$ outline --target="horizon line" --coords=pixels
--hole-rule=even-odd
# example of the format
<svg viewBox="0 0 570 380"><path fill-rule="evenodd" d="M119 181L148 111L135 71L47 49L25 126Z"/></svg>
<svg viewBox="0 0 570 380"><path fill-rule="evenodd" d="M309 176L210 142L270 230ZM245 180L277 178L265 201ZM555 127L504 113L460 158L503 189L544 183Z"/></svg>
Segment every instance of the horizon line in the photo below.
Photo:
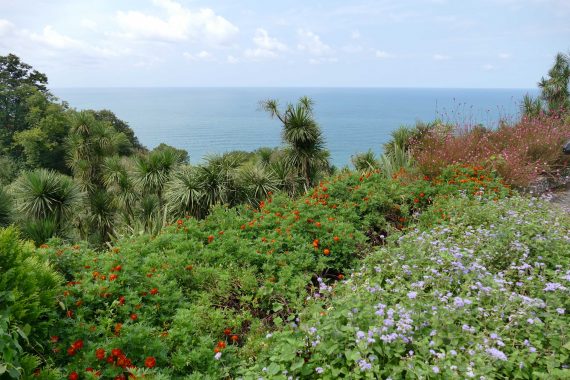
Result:
<svg viewBox="0 0 570 380"><path fill-rule="evenodd" d="M49 87L52 89L298 89L382 89L421 89L432 90L436 89L447 90L473 90L477 89L486 90L540 90L536 87L436 87L422 86L418 87L408 86L330 86L220 86L216 85L208 86L192 86L187 86L59 86Z"/></svg>

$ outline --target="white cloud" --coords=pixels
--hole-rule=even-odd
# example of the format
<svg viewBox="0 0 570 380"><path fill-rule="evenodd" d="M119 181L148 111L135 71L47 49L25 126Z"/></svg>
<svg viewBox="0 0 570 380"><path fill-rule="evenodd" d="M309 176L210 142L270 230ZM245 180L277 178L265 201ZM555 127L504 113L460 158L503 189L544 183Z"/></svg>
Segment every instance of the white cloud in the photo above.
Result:
<svg viewBox="0 0 570 380"><path fill-rule="evenodd" d="M494 69L495 67L493 65L489 64L486 64L481 67L486 71L490 71Z"/></svg>
<svg viewBox="0 0 570 380"><path fill-rule="evenodd" d="M29 33L29 38L34 41L52 48L59 49L80 48L85 47L83 43L70 37L64 35L56 31L51 25L46 25L41 34L33 33Z"/></svg>
<svg viewBox="0 0 570 380"><path fill-rule="evenodd" d="M261 28L257 28L254 35L253 40L254 44L259 48L268 50L279 51L286 51L287 49L286 45L275 38L270 37L267 31Z"/></svg>
<svg viewBox="0 0 570 380"><path fill-rule="evenodd" d="M231 55L230 54L227 58L227 62L231 64L235 64L239 62L239 59Z"/></svg>
<svg viewBox="0 0 570 380"><path fill-rule="evenodd" d="M311 58L309 59L309 63L314 65L318 64L329 63L334 63L338 62L338 59L335 57L319 57L317 58Z"/></svg>
<svg viewBox="0 0 570 380"><path fill-rule="evenodd" d="M501 53L497 56L501 59L509 59L511 56L511 54L507 53Z"/></svg>
<svg viewBox="0 0 570 380"><path fill-rule="evenodd" d="M432 58L437 61L443 61L451 59L451 57L447 55L439 54L434 54Z"/></svg>
<svg viewBox="0 0 570 380"><path fill-rule="evenodd" d="M138 11L117 12L117 21L125 36L134 39L169 41L202 40L215 44L227 43L238 33L239 29L224 17L217 15L211 8L204 8L197 10L191 10L172 0L153 0L153 3L167 13L164 19L154 15Z"/></svg>
<svg viewBox="0 0 570 380"><path fill-rule="evenodd" d="M394 55L385 51L376 50L375 53L375 57L380 59L384 59L393 58L394 56Z"/></svg>
<svg viewBox="0 0 570 380"><path fill-rule="evenodd" d="M257 28L255 32L254 36L252 40L256 48L249 48L244 51L244 56L247 58L252 60L269 59L277 58L279 52L283 52L288 51L288 47L277 39L270 36L266 30L261 28Z"/></svg>
<svg viewBox="0 0 570 380"><path fill-rule="evenodd" d="M0 19L0 36L6 36L14 31L14 24L13 24L9 21L4 19Z"/></svg>
<svg viewBox="0 0 570 380"><path fill-rule="evenodd" d="M213 59L213 58L212 54L207 51L203 50L196 54L195 55L188 52L184 52L183 55L186 59L194 61L203 60L209 60Z"/></svg>
<svg viewBox="0 0 570 380"><path fill-rule="evenodd" d="M333 53L332 52L332 48L321 40L321 37L309 30L299 29L298 32L299 43L298 43L297 47L300 51L304 51L316 56L321 56Z"/></svg>
<svg viewBox="0 0 570 380"><path fill-rule="evenodd" d="M357 30L355 30L351 32L351 38L355 40L360 39L361 35L359 31Z"/></svg>

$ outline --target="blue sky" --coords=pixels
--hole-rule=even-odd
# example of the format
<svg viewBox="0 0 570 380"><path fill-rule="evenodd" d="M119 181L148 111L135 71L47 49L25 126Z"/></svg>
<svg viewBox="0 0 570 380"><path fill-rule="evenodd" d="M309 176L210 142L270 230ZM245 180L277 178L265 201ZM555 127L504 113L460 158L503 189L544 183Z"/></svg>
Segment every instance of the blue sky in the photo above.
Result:
<svg viewBox="0 0 570 380"><path fill-rule="evenodd" d="M327 86L532 88L549 67L556 52L570 50L570 0L361 0L293 1L109 0L86 1L72 0L0 0L0 54L14 53L48 75L51 87L210 86Z"/></svg>

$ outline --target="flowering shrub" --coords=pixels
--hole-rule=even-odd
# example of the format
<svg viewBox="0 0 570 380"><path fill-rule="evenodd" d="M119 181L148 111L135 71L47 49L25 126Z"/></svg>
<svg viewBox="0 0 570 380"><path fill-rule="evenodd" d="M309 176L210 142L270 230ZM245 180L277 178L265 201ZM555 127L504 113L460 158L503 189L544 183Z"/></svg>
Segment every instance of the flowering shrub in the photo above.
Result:
<svg viewBox="0 0 570 380"><path fill-rule="evenodd" d="M526 186L542 173L552 174L562 167L568 164L568 158L563 155L561 148L570 135L570 124L556 117L542 117L528 120L524 119L520 122L511 126L505 125L494 131L477 128L453 131L444 135L434 132L426 134L412 144L413 155L423 173L431 176L438 175L447 165L460 164L483 165L489 169L493 169L511 185L516 186Z"/></svg>
<svg viewBox="0 0 570 380"><path fill-rule="evenodd" d="M413 180L401 172L397 179L386 179L377 172L363 174L345 173L321 183L305 196L295 200L283 195L275 195L261 203L259 208L216 208L205 220L181 219L155 237L146 235L120 240L107 252L94 251L82 245L64 246L57 239L40 249L67 278L66 288L58 294L62 309L57 323L50 331L45 343L52 351L51 358L69 378L97 377L119 379L132 375L159 375L178 379L189 373L216 378L234 376L245 360L263 349L263 342L259 338L292 322L310 300L326 297L330 287L343 278L348 270L375 245L385 244L388 237L417 222L439 197L462 194L471 199L500 199L510 191L486 171L469 167L456 167L434 179Z"/></svg>
<svg viewBox="0 0 570 380"><path fill-rule="evenodd" d="M565 379L569 377L570 337L568 333L570 306L570 217L552 210L535 199L515 198L493 202L463 198L440 199L437 203L448 210L449 220L427 230L420 228L400 237L392 236L394 244L380 249L365 260L363 266L339 284L324 287L326 296L312 300L304 312L285 329L265 337L265 347L254 366L244 371L244 378L315 378L332 379L341 377L360 378L454 378Z"/></svg>

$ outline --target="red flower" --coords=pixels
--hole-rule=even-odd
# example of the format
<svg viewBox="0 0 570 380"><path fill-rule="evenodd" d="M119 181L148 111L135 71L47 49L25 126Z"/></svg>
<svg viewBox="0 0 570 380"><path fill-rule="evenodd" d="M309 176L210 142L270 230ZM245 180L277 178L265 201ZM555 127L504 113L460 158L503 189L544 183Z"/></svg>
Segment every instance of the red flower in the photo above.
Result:
<svg viewBox="0 0 570 380"><path fill-rule="evenodd" d="M156 364L156 359L154 357L150 356L145 359L145 366L148 368L153 368Z"/></svg>
<svg viewBox="0 0 570 380"><path fill-rule="evenodd" d="M337 236L334 236L333 239L336 243L337 242L341 239Z"/></svg>
<svg viewBox="0 0 570 380"><path fill-rule="evenodd" d="M120 355L117 359L117 365L124 368L128 364L128 360L126 356L124 355Z"/></svg>
<svg viewBox="0 0 570 380"><path fill-rule="evenodd" d="M117 375L114 379L115 380L126 380L126 378L124 374L119 374L121 375Z"/></svg>
<svg viewBox="0 0 570 380"><path fill-rule="evenodd" d="M75 354L76 353L74 348L73 347L69 347L67 350L67 354L70 356L74 356Z"/></svg>
<svg viewBox="0 0 570 380"><path fill-rule="evenodd" d="M125 297L124 296L120 296L119 299L119 303L120 305L124 305L125 301Z"/></svg>
<svg viewBox="0 0 570 380"><path fill-rule="evenodd" d="M221 349L227 348L226 347L226 343L224 341L220 341L217 343L217 347Z"/></svg>
<svg viewBox="0 0 570 380"><path fill-rule="evenodd" d="M343 274L339 274L338 277L339 281L340 280L344 279L344 275Z"/></svg>
<svg viewBox="0 0 570 380"><path fill-rule="evenodd" d="M153 288L152 290L151 288L150 294L152 295L156 295L158 293L158 289L157 288Z"/></svg>
<svg viewBox="0 0 570 380"><path fill-rule="evenodd" d="M111 354L112 352L112 355L116 357L121 355L122 353L123 352L119 349L117 348L113 348L115 349L112 349Z"/></svg>
<svg viewBox="0 0 570 380"><path fill-rule="evenodd" d="M238 335L235 335L235 334L231 336L232 343L233 341L234 343L238 341L239 339Z"/></svg>
<svg viewBox="0 0 570 380"><path fill-rule="evenodd" d="M115 274L111 274L109 277L109 281L113 281L117 279L119 277Z"/></svg>
<svg viewBox="0 0 570 380"><path fill-rule="evenodd" d="M84 370L87 372L94 372L94 369L91 367L89 367Z"/></svg>
<svg viewBox="0 0 570 380"><path fill-rule="evenodd" d="M136 321L138 318L137 314L134 313L130 315L130 319L134 321Z"/></svg>
<svg viewBox="0 0 570 380"><path fill-rule="evenodd" d="M117 265L114 269L116 271L121 271L122 267L121 265Z"/></svg>
<svg viewBox="0 0 570 380"><path fill-rule="evenodd" d="M72 318L73 314L73 311L71 310L67 310L66 314L68 318Z"/></svg>
<svg viewBox="0 0 570 380"><path fill-rule="evenodd" d="M59 337L57 336L51 336L50 339L51 343L57 343L59 341Z"/></svg>
<svg viewBox="0 0 570 380"><path fill-rule="evenodd" d="M208 243L210 243L214 240L214 236L213 235L209 235L208 238Z"/></svg>
<svg viewBox="0 0 570 380"><path fill-rule="evenodd" d="M73 373L72 371L68 377L69 380L78 380L79 378L79 374L78 376L77 372L73 371Z"/></svg>
<svg viewBox="0 0 570 380"><path fill-rule="evenodd" d="M72 344L72 347L76 350L81 350L79 349L83 348L83 340L80 339L76 341Z"/></svg>
<svg viewBox="0 0 570 380"><path fill-rule="evenodd" d="M178 220L177 221L177 225L179 225L179 226L183 224L184 222L184 221L180 219Z"/></svg>
<svg viewBox="0 0 570 380"><path fill-rule="evenodd" d="M231 333L231 329L227 328L224 330L224 334L227 336L229 336Z"/></svg>
<svg viewBox="0 0 570 380"><path fill-rule="evenodd" d="M98 348L96 351L96 356L98 360L102 360L104 359L106 354L104 349L102 348Z"/></svg>
<svg viewBox="0 0 570 380"><path fill-rule="evenodd" d="M112 357L111 355L107 357L106 362L110 364L114 363L114 360L113 355Z"/></svg>

